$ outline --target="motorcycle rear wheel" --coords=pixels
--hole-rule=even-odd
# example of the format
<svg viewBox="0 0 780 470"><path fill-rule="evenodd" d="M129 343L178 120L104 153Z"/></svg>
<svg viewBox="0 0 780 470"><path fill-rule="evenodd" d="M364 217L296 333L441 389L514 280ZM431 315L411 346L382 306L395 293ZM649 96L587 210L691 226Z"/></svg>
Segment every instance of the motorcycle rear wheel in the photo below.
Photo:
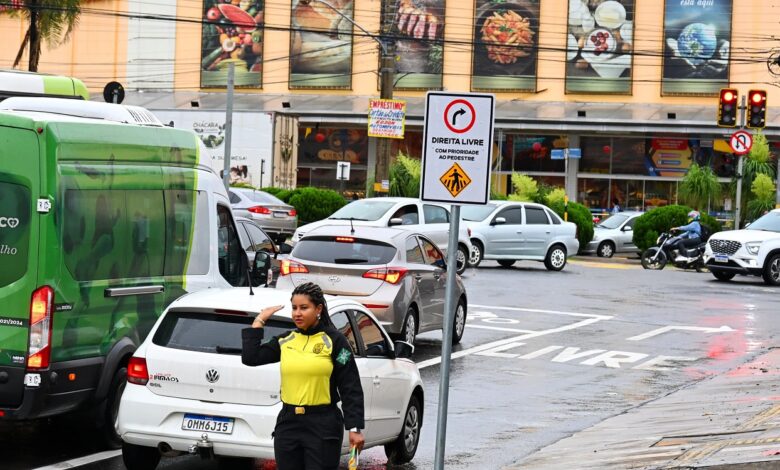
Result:
<svg viewBox="0 0 780 470"><path fill-rule="evenodd" d="M666 254L662 251L659 252L659 247L651 247L644 251L641 258L641 263L644 269L655 270L663 270L668 261ZM657 259L653 260L657 252L658 254Z"/></svg>

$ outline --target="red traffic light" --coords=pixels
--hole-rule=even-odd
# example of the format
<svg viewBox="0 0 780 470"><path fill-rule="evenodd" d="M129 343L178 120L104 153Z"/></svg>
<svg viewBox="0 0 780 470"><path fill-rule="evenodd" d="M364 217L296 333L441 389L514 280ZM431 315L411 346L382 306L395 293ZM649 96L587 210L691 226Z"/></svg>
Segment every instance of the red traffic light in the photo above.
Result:
<svg viewBox="0 0 780 470"><path fill-rule="evenodd" d="M765 100L766 102L766 92L762 90L751 90L750 93L750 100L752 104L757 104L755 105L762 104Z"/></svg>
<svg viewBox="0 0 780 470"><path fill-rule="evenodd" d="M746 127L753 129L760 129L766 127L767 95L766 90L757 90L749 90L748 95L749 105L747 108L747 118Z"/></svg>
<svg viewBox="0 0 780 470"><path fill-rule="evenodd" d="M729 89L725 89L721 91L721 101L727 103L729 103L737 100L737 94L736 90Z"/></svg>
<svg viewBox="0 0 780 470"><path fill-rule="evenodd" d="M717 119L717 125L720 127L736 127L737 123L737 113L738 109L737 102L739 94L737 89L728 88L720 89L719 97Z"/></svg>

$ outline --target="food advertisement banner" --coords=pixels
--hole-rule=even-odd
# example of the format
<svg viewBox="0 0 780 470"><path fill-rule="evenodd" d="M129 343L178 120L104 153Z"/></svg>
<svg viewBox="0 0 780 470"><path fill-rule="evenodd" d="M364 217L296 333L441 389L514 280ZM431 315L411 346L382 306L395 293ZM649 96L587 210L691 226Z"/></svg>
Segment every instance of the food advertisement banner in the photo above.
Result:
<svg viewBox="0 0 780 470"><path fill-rule="evenodd" d="M443 48L445 13L445 0L383 0L391 3L391 7L383 6L383 11L390 11L394 12L391 34L398 38L396 42L396 72L395 89L417 89L422 90L441 89L443 85Z"/></svg>
<svg viewBox="0 0 780 470"><path fill-rule="evenodd" d="M368 129L368 136L386 138L403 139L404 135L406 106L406 102L402 100L372 99L369 102Z"/></svg>
<svg viewBox="0 0 780 470"><path fill-rule="evenodd" d="M472 89L483 91L536 91L537 57L537 47L538 43L540 0L475 0L475 26L473 39L474 45L472 63Z"/></svg>
<svg viewBox="0 0 780 470"><path fill-rule="evenodd" d="M566 78L566 93L600 93L629 94L631 90L632 59L634 24L634 0L609 0L605 1L569 0L567 47Z"/></svg>
<svg viewBox="0 0 780 470"><path fill-rule="evenodd" d="M201 86L205 88L212 87L226 87L229 63L235 64L235 87L262 87L263 24L264 20L264 0L244 0L225 3L221 0L204 0L203 5L203 24L201 38Z"/></svg>
<svg viewBox="0 0 780 470"><path fill-rule="evenodd" d="M729 62L732 14L732 0L667 0L665 7L662 95L717 95L719 89L728 85L729 79Z"/></svg>
<svg viewBox="0 0 780 470"><path fill-rule="evenodd" d="M230 184L243 183L262 188L264 182L260 180L265 172L265 183L270 182L271 168L273 160L273 114L253 112L233 112L232 124ZM210 167L222 177L224 169L225 112L190 111L152 111L162 123L172 122L175 128L193 130L206 146L207 154L201 157L202 162Z"/></svg>
<svg viewBox="0 0 780 470"><path fill-rule="evenodd" d="M292 0L289 88L351 88L353 36L353 26L349 20L353 18L353 0L330 0L326 3L306 0Z"/></svg>

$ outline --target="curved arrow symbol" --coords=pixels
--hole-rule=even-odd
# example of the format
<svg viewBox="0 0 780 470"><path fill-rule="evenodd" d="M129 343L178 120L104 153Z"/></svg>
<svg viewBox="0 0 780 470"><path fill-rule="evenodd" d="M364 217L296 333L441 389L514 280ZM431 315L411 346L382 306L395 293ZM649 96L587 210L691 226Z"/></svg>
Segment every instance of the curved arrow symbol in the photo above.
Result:
<svg viewBox="0 0 780 470"><path fill-rule="evenodd" d="M453 126L456 125L456 121L458 116L467 114L466 113L466 110L462 108L461 108L453 114L452 119L452 124Z"/></svg>

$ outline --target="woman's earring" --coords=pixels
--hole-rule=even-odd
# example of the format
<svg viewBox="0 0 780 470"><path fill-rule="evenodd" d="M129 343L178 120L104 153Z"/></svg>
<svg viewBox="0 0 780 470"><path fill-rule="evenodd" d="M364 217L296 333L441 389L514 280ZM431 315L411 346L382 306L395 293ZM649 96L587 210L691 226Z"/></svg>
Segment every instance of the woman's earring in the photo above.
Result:
<svg viewBox="0 0 780 470"><path fill-rule="evenodd" d="M321 315L319 313L317 316L317 320L320 320Z"/></svg>

